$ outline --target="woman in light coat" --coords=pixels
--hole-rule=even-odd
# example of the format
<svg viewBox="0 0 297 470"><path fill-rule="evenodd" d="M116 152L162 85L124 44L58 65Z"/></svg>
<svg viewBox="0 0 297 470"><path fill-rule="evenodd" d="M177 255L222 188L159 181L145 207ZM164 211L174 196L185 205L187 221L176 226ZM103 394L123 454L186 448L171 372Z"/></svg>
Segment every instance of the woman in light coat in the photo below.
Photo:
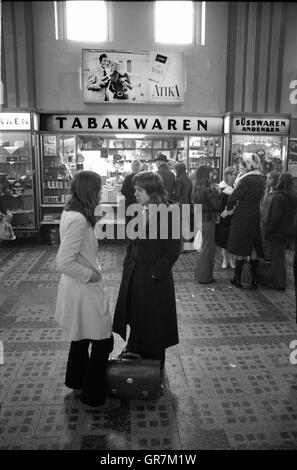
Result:
<svg viewBox="0 0 297 470"><path fill-rule="evenodd" d="M97 173L90 171L81 171L75 174L71 184L71 198L62 214L60 225L60 236L61 242L57 255L57 268L62 274L59 282L55 314L55 318L62 328L69 333L71 343L67 365L65 385L74 390L74 397L79 398L86 407L98 407L103 411L110 410L116 406L110 400L106 404L105 383L105 377L108 358L113 348L113 339L111 327L111 317L108 299L100 283L101 279L101 273L96 259L98 254L97 243L94 232L95 219L94 210L100 200L101 190L101 178ZM89 355L89 345L92 349Z"/></svg>

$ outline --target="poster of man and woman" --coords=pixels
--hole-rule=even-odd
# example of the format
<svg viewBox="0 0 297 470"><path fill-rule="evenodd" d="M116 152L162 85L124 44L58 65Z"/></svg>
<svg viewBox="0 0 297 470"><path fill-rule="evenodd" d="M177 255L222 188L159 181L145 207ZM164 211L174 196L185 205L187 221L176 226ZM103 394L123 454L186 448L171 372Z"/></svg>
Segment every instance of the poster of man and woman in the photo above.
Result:
<svg viewBox="0 0 297 470"><path fill-rule="evenodd" d="M87 103L95 102L140 103L183 103L184 99L185 80L184 57L183 53L149 51L151 52L135 52L92 49L82 49L82 68L83 100Z"/></svg>

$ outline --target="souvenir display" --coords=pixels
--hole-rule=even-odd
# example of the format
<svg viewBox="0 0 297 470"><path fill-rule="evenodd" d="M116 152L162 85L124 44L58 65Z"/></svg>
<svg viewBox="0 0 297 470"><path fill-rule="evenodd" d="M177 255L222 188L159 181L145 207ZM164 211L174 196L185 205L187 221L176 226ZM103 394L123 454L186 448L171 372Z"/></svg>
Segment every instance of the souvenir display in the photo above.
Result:
<svg viewBox="0 0 297 470"><path fill-rule="evenodd" d="M31 137L29 133L19 132L1 132L0 151L0 186L1 208L5 215L11 214L11 224L14 229L18 229L27 230L36 229L35 212L36 196L33 189L33 168L31 142Z"/></svg>

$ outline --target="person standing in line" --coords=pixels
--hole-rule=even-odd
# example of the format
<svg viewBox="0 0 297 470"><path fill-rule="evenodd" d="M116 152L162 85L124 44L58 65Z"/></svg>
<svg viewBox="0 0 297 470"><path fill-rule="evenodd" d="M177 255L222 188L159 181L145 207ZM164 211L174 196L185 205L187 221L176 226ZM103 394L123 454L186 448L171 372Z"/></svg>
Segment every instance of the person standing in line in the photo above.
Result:
<svg viewBox="0 0 297 470"><path fill-rule="evenodd" d="M246 172L242 172L241 176L237 178L237 183L236 187L228 199L226 209L221 215L223 217L233 214L230 229L227 250L236 256L234 276L230 281L235 287L241 288L241 276L244 257L251 256L252 271L253 287L257 287L258 277L258 258L263 258L263 250L261 241L260 218L260 202L263 195L265 184L264 177L259 170L260 160L257 154L251 153L244 153L241 165Z"/></svg>
<svg viewBox="0 0 297 470"><path fill-rule="evenodd" d="M125 221L127 227L128 222L134 217L132 216L127 216L126 213L127 209L129 205L137 203L137 201L135 195L135 191L134 187L132 183L133 178L136 174L140 172L142 165L140 161L138 160L133 160L131 164L131 173L126 176L124 180L122 185L121 192L124 195L125 199Z"/></svg>
<svg viewBox="0 0 297 470"><path fill-rule="evenodd" d="M285 290L287 286L286 250L286 248L294 239L296 228L297 202L297 193L294 188L292 175L286 172L280 175L277 185L273 194L267 221L265 237L271 243L271 252L272 270L270 282L267 285L280 290Z"/></svg>
<svg viewBox="0 0 297 470"><path fill-rule="evenodd" d="M170 169L168 165L168 160L165 154L159 153L156 158L155 161L156 165L158 169L157 172L161 177L163 181L165 189L166 189L167 193L167 197L169 201L173 201L174 199L175 183L175 177L174 173Z"/></svg>
<svg viewBox="0 0 297 470"><path fill-rule="evenodd" d="M133 182L137 201L142 207L142 218L143 236L139 234L135 239L129 239L123 266L123 272L113 320L113 332L118 334L126 341L126 326L130 325L130 333L127 346L123 352L131 352L140 354L142 358L160 360L161 372L165 367L165 349L178 343L178 335L175 293L172 271L173 266L178 258L180 251L180 238L174 238L174 231L179 230L179 213L176 218L168 209L168 220L162 212L152 210L164 206L170 209L162 179L157 173L146 171L134 175ZM149 236L152 232L156 236Z"/></svg>
<svg viewBox="0 0 297 470"><path fill-rule="evenodd" d="M89 93L89 97L94 101L109 101L109 97L107 91L110 81L110 71L108 67L109 65L109 60L107 55L104 53L98 57L99 62L98 66L90 72L87 78L87 90L92 93Z"/></svg>
<svg viewBox="0 0 297 470"><path fill-rule="evenodd" d="M227 251L228 238L229 234L231 219L231 215L224 218L220 216L219 221L216 225L215 230L215 241L217 245L221 247L223 259L222 266L223 269L227 269L229 263L231 268L235 269L235 263L234 256ZM234 189L233 185L236 175L235 168L231 166L224 169L224 179L219 183L222 193L222 200L221 204L220 213L224 211L225 209L228 198L232 193Z"/></svg>
<svg viewBox="0 0 297 470"><path fill-rule="evenodd" d="M174 198L176 202L180 203L181 217L181 221L182 235L184 235L190 231L190 209L192 189L193 185L191 179L187 176L186 165L182 162L178 162L175 166L176 177ZM183 252L185 239L181 236L181 252ZM187 216L187 211L183 210L182 205L188 205L189 212Z"/></svg>
<svg viewBox="0 0 297 470"><path fill-rule="evenodd" d="M196 180L194 185L192 197L194 204L202 204L202 243L201 250L198 256L195 273L197 281L201 284L206 284L214 282L213 273L214 268L215 252L216 248L215 243L215 226L218 216L222 198L221 190L218 184L210 184L210 175L211 167L204 165L200 165L196 171Z"/></svg>
<svg viewBox="0 0 297 470"><path fill-rule="evenodd" d="M271 258L271 245L266 239L266 234L267 224L269 213L274 192L276 185L277 185L280 174L278 171L272 171L267 174L266 187L265 193L263 198L260 204L261 222L261 229L262 241L264 253L264 259L270 262Z"/></svg>
<svg viewBox="0 0 297 470"><path fill-rule="evenodd" d="M295 244L294 249L295 247L293 262L293 273L294 277L295 295L295 302L296 320L296 324L297 322L297 227L295 227L294 240Z"/></svg>
<svg viewBox="0 0 297 470"><path fill-rule="evenodd" d="M97 173L90 171L80 171L74 175L71 184L71 198L67 203L61 217L60 228L60 235L61 243L56 257L57 269L61 274L58 289L55 314L55 319L60 325L62 329L68 332L71 340L66 372L65 385L73 390L74 398L80 399L85 409L97 409L103 411L111 411L118 407L117 400L106 399L105 386L106 371L109 355L113 348L113 339L111 325L111 316L108 299L100 283L102 276L100 268L97 263L98 247L94 232L95 220L94 211L101 198L101 178ZM89 345L92 349L89 355Z"/></svg>

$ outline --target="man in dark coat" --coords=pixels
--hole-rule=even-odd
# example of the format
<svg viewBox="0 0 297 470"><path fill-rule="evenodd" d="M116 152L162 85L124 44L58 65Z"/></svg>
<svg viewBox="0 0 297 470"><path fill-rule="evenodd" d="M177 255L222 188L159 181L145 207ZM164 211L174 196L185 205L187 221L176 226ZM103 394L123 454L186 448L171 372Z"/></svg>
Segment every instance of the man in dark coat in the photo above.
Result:
<svg viewBox="0 0 297 470"><path fill-rule="evenodd" d="M168 166L168 161L167 156L161 153L156 157L155 162L158 168L157 172L161 177L163 181L166 190L168 194L168 199L172 201L173 199L174 192L175 188L175 176Z"/></svg>

